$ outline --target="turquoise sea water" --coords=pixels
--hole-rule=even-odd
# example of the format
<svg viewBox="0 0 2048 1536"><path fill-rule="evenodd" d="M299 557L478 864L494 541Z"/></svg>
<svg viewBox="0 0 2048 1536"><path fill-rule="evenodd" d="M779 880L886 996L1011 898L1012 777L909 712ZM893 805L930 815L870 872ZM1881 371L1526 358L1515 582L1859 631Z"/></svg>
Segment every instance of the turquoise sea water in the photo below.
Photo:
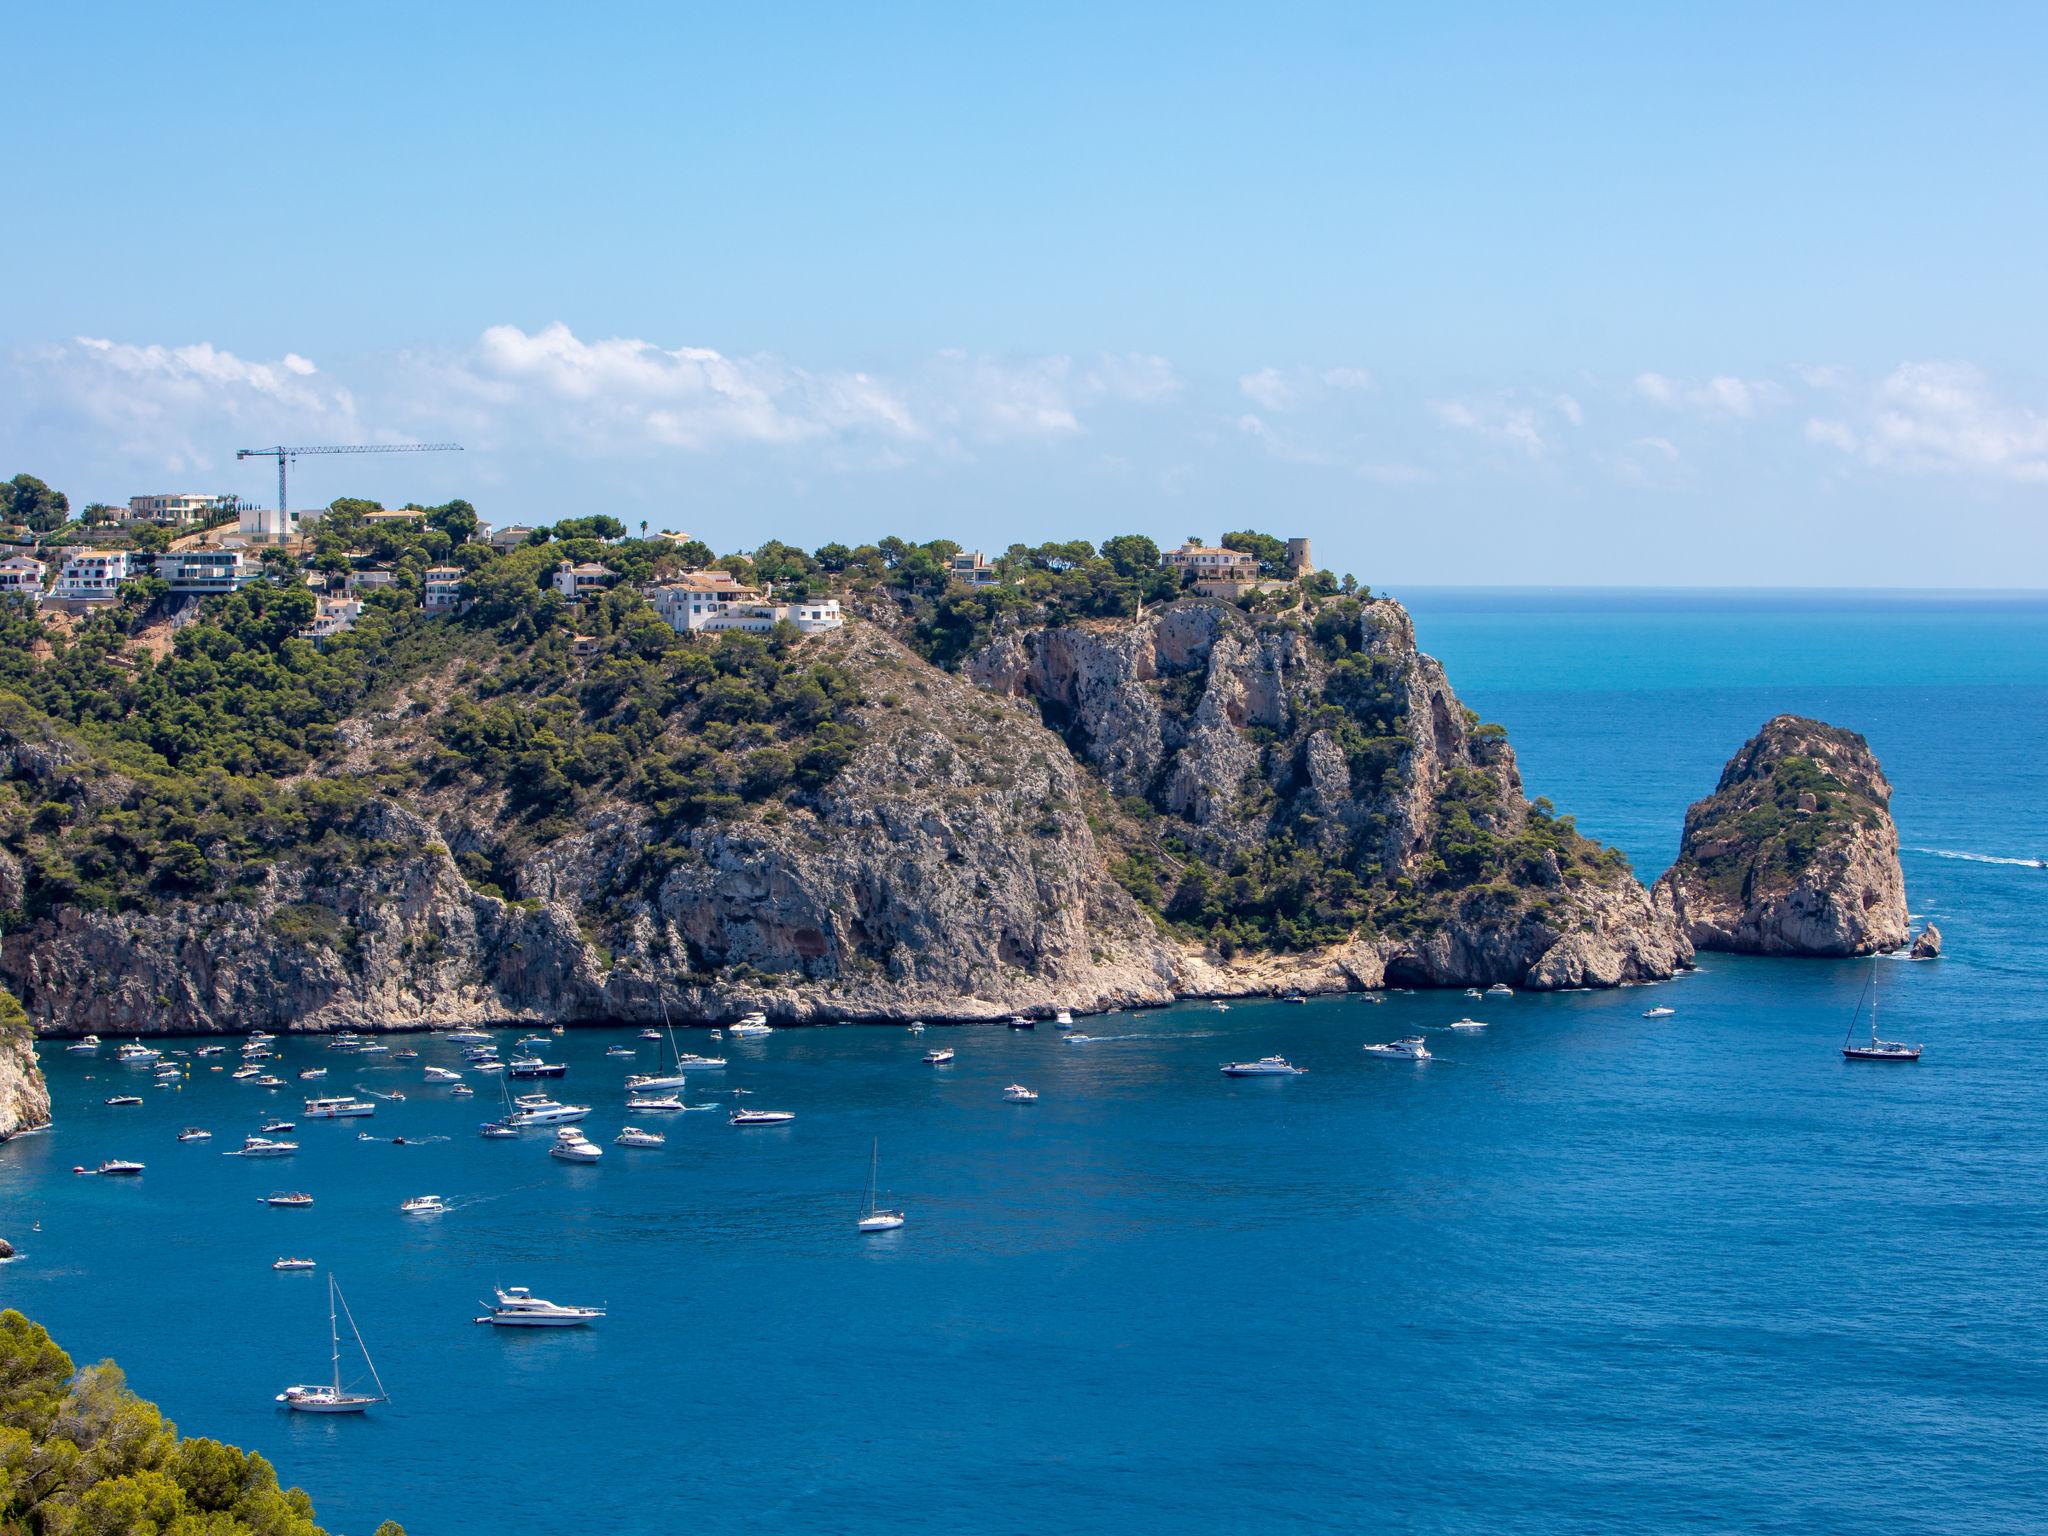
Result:
<svg viewBox="0 0 2048 1536"><path fill-rule="evenodd" d="M300 1122L295 1160L249 1163L220 1154L300 1088L268 1094L208 1072L131 1110L100 1103L134 1078L108 1061L49 1054L59 1126L0 1148L0 1228L24 1253L0 1272L0 1299L46 1322L79 1358L113 1354L182 1427L264 1451L346 1533L395 1515L416 1536L477 1532L804 1531L2006 1532L2041 1528L2048 1492L2048 1107L2040 1081L2048 875L2013 862L2048 852L2048 600L1803 595L1458 593L1401 592L1468 703L1509 726L1528 782L1654 875L1671 856L1682 811L1769 713L1796 708L1866 732L1897 788L1910 899L1947 933L1941 962L1884 965L1887 1031L1928 1044L1916 1068L1848 1066L1834 1052L1868 965L1707 958L1700 974L1665 987L1473 1003L1455 994L1168 1010L1080 1022L1097 1044L1000 1029L792 1031L717 1047L733 1065L687 1095L797 1111L788 1129L736 1131L714 1112L665 1117L669 1146L576 1168L472 1132L492 1101L450 1102L403 1069L290 1041L287 1066L329 1065L328 1091L404 1089L369 1122ZM357 1421L285 1417L270 1395L325 1367L324 1282L267 1268L288 1251L334 1267L394 1400ZM612 1308L590 1332L511 1336L470 1323L494 1281ZM621 1125L617 1031L576 1031L552 1047L603 1142ZM852 1232L872 1136L907 1228L864 1239ZM1217 1063L1278 1049L1313 1070L1293 1080L1226 1081ZM1359 1044L1423 1029L1438 1059L1423 1065L1365 1058ZM141 1180L74 1178L68 1168L115 1155L147 1161ZM398 1201L432 1191L457 1208L426 1223L399 1217ZM258 1197L279 1186L314 1192L312 1211L269 1210ZM1477 1036L1440 1028L1470 1008L1492 1026ZM1042 1091L1032 1107L1000 1101L1012 1080ZM929 1043L956 1047L952 1068L920 1064ZM176 1144L183 1123L211 1125L214 1143Z"/></svg>

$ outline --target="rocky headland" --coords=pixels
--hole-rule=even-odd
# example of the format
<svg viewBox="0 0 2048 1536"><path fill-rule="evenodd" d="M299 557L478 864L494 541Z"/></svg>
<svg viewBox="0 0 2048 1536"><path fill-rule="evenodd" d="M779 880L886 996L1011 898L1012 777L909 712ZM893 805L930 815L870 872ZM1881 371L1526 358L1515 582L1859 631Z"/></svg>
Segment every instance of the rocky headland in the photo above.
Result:
<svg viewBox="0 0 2048 1536"><path fill-rule="evenodd" d="M348 715L276 799L231 782L208 788L233 814L173 809L175 871L160 852L128 886L89 879L168 793L162 781L19 706L0 713L0 767L14 799L0 819L0 907L31 914L6 933L0 964L42 1034L415 1027L461 1021L721 1020L758 1006L780 1020L956 1018L1164 1003L1176 997L1421 985L1604 986L1671 976L1692 946L1619 858L1525 795L1506 736L1464 709L1394 601L1345 598L1278 615L1190 597L1122 618L1005 622L953 670L920 656L903 629L873 620L793 644L776 689L806 667L838 704L805 703L814 681L789 688L832 732L777 744L728 732L712 710L730 681L707 674L692 705L649 703L624 682L689 662L636 660L629 630L606 642L617 660L577 668L536 647L520 666L547 673L525 702L474 666L423 672ZM585 767L624 710L640 711L645 744L607 779ZM572 784L554 790L534 746L497 744L545 711ZM835 755L806 781L821 739Z"/></svg>
<svg viewBox="0 0 2048 1536"><path fill-rule="evenodd" d="M1712 795L1688 809L1679 858L1657 884L1657 895L1696 949L1783 956L1853 956L1895 950L1908 943L1908 916L1896 829L1889 813L1891 787L1862 735L1803 717L1782 714L1767 722L1727 764Z"/></svg>

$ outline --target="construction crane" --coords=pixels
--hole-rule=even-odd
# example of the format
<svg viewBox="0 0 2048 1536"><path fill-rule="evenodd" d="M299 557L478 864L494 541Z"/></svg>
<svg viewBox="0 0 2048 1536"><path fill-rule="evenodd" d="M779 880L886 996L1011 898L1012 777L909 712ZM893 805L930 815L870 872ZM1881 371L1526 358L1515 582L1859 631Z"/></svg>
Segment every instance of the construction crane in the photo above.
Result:
<svg viewBox="0 0 2048 1536"><path fill-rule="evenodd" d="M426 444L283 446L237 450L236 457L238 461L256 457L273 457L277 460L278 483L278 524L275 537L281 541L288 535L287 462L301 455L377 454L392 453L462 451L460 443L433 443Z"/></svg>

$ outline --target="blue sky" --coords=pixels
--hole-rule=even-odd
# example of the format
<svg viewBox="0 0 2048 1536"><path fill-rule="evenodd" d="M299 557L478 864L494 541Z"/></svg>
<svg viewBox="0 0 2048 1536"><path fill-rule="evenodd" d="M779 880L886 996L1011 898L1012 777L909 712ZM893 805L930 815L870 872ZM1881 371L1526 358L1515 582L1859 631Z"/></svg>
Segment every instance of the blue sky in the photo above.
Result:
<svg viewBox="0 0 2048 1536"><path fill-rule="evenodd" d="M1142 529L1163 537L1249 525L1314 535L1323 560L1375 581L2041 585L2048 548L2048 208L2042 173L2048 11L2024 6L1086 6L548 7L11 7L0 27L10 80L0 146L13 218L0 250L0 472L35 471L83 500L190 487L268 498L275 482L231 450L273 441L463 440L465 455L303 463L304 497L470 498L498 523L603 509L732 544L901 534L991 544Z"/></svg>

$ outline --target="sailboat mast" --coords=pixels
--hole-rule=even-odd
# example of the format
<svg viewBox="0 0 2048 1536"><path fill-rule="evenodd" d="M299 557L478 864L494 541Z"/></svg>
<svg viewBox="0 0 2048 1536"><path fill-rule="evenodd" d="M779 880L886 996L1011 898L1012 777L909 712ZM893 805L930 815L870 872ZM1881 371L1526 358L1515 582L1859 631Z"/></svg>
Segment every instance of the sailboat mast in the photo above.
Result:
<svg viewBox="0 0 2048 1536"><path fill-rule="evenodd" d="M341 1381L339 1371L338 1329L336 1319L336 1292L334 1278L330 1272L330 1327L332 1382L334 1394L338 1397L341 1392Z"/></svg>
<svg viewBox="0 0 2048 1536"><path fill-rule="evenodd" d="M871 1149L871 1167L863 1216L872 1216L875 1210L876 1184L878 1168L878 1136L873 1142Z"/></svg>

